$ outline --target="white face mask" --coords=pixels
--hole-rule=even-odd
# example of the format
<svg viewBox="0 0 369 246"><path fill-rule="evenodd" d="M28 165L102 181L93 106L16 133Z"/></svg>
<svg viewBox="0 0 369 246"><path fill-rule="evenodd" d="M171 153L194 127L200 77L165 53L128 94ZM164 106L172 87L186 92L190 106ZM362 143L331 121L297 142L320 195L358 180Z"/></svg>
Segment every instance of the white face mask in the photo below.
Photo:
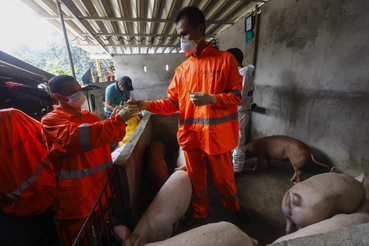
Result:
<svg viewBox="0 0 369 246"><path fill-rule="evenodd" d="M79 91L75 93L68 97L68 102L64 102L72 107L77 108L81 106L86 101L86 97L84 95L81 91Z"/></svg>
<svg viewBox="0 0 369 246"><path fill-rule="evenodd" d="M201 41L204 37L203 37L200 39L195 41L193 40L188 40L181 38L181 48L186 54L190 54L198 52L197 51L197 43Z"/></svg>

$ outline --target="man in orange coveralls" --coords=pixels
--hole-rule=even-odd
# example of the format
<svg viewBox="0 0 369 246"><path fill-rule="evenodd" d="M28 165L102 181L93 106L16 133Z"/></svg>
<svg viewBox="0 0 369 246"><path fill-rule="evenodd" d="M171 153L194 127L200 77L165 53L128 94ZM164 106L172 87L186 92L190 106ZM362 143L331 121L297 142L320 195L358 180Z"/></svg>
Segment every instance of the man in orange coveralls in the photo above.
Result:
<svg viewBox="0 0 369 246"><path fill-rule="evenodd" d="M179 128L177 134L178 142L184 151L187 169L193 186L192 205L193 209L192 216L186 218L184 222L185 226L194 226L199 219L207 217L208 211L207 206L208 200L206 174L206 157L208 158L216 186L222 196L225 207L235 212L237 217L244 223L248 223L248 217L245 211L239 206L234 179L234 173L231 161L232 156L231 152L238 144L238 104L241 100L242 82L242 77L239 73L237 61L232 54L214 49L211 44L204 41L205 25L205 19L203 14L197 7L189 6L178 12L175 17L177 33L181 38L181 47L190 57L175 70L175 74L168 88L168 98L147 102L133 99L128 102L137 105L140 109L160 114L171 114L179 110Z"/></svg>
<svg viewBox="0 0 369 246"><path fill-rule="evenodd" d="M59 105L54 105L54 110L43 117L41 122L44 137L46 140L50 160L53 164L56 176L58 193L55 204L56 210L56 215L59 220L62 236L65 246L72 244L81 228L108 179L112 166L112 159L109 144L112 141L118 142L122 140L126 132L126 127L124 122L130 119L139 110L134 106L129 106L117 111L108 119L101 122L98 116L80 107L86 100L81 90L81 86L77 82L74 77L63 75L52 77L49 82L49 86L54 98L58 101ZM101 200L104 206L106 203L106 199L104 195ZM86 243L86 236L80 241L82 244ZM96 212L100 209L98 205Z"/></svg>
<svg viewBox="0 0 369 246"><path fill-rule="evenodd" d="M0 188L0 245L24 246L31 245L57 245L58 238L53 220L55 213L51 207L57 191L56 189L55 174L52 166L47 158L48 152L42 138L41 131L41 124L17 109L10 108L0 110Z"/></svg>

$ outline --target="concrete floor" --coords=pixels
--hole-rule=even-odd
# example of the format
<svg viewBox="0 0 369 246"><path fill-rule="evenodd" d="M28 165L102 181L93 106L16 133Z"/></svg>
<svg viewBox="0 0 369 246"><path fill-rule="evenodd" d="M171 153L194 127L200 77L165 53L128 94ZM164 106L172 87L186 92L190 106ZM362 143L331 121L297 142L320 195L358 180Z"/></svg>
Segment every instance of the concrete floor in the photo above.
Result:
<svg viewBox="0 0 369 246"><path fill-rule="evenodd" d="M271 243L278 238L285 235L285 230L286 222L281 210L282 199L287 190L294 185L290 180L294 172L290 163L284 163L277 161L272 161L272 166L269 171L265 162L260 169L254 172L252 169L257 159L251 159L246 161L242 175L236 178L237 191L240 205L244 207L249 216L250 220L249 224L245 225L240 222L236 217L233 212L226 209L223 204L221 196L215 186L209 166L208 168L208 188L209 210L208 217L196 224L193 228L210 223L225 221L231 222L237 226L251 237L259 241L259 245L263 246ZM324 169L317 170L314 166L313 168L307 168L302 176L302 180L309 178L315 174L328 171ZM184 228L179 226L178 230L173 234L176 235L192 228ZM191 210L190 207L186 214L190 214ZM312 162L310 165L314 165Z"/></svg>

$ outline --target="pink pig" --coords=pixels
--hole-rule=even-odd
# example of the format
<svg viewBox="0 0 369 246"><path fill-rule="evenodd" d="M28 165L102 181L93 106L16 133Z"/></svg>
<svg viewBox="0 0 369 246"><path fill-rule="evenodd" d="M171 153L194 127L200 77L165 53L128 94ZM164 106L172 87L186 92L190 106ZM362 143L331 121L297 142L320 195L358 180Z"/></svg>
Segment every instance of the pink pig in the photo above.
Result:
<svg viewBox="0 0 369 246"><path fill-rule="evenodd" d="M122 225L116 226L114 228L115 233L123 240L123 246L141 246L151 242L154 242L164 240L170 237L173 231L173 226L185 213L190 203L192 192L192 187L190 179L187 173L183 171L175 171L169 178L162 187L152 202L139 221L132 234L128 228Z"/></svg>
<svg viewBox="0 0 369 246"><path fill-rule="evenodd" d="M279 238L275 241L273 243L279 242L296 238L327 232L346 227L348 227L369 222L369 213L355 213L351 214L338 214L330 218L303 228L293 233L284 236Z"/></svg>
<svg viewBox="0 0 369 246"><path fill-rule="evenodd" d="M361 173L356 179L348 175L335 173L335 169L333 167L331 171L332 172L316 175L302 182L295 185L285 193L282 203L282 210L287 222L286 231L287 234L291 233L299 229L329 218L336 214L342 213L346 213L346 214L355 212L361 204L365 203L366 194L366 190L363 184L363 180L365 175Z"/></svg>
<svg viewBox="0 0 369 246"><path fill-rule="evenodd" d="M207 245L216 246L231 246L238 245L249 246L258 245L258 242L254 239L250 237L235 225L231 223L222 221L224 222L213 223L204 225L182 233L163 241L160 241L148 244L145 246L209 246Z"/></svg>

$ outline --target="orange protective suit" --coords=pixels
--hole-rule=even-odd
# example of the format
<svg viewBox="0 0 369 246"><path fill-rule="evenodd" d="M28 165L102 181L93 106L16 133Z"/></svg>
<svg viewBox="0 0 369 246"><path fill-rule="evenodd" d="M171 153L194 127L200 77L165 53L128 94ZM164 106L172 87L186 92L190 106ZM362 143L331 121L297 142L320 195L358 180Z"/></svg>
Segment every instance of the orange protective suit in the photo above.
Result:
<svg viewBox="0 0 369 246"><path fill-rule="evenodd" d="M56 187L55 174L52 166L47 158L48 152L42 139L40 122L36 121L19 110L13 109L2 109L0 112L0 156L1 160L0 169L0 205L2 210L6 213L19 216L24 216L37 215L42 213L51 206L56 194Z"/></svg>
<svg viewBox="0 0 369 246"><path fill-rule="evenodd" d="M58 193L55 205L56 209L56 215L59 220L64 219L71 220L82 219L87 217L108 179L112 166L112 159L109 144L112 141L118 142L123 139L126 132L126 127L123 121L119 115L114 115L104 121L100 121L97 115L91 113L86 110L81 108L81 116L78 116L65 109L60 106L54 106L54 110L46 115L42 119L42 124L43 134L46 140L50 160L54 166L56 176ZM74 228L60 228L69 231L66 233L62 232L63 235L77 235L78 231ZM103 195L102 200L103 206L106 202L106 199ZM98 210L99 206L95 208Z"/></svg>
<svg viewBox="0 0 369 246"><path fill-rule="evenodd" d="M206 180L205 153L208 158L212 167L213 174L218 190L222 194L225 206L232 211L238 211L239 207L234 180L234 174L230 156L231 152L238 144L238 131L239 127L238 116L238 104L241 100L242 82L242 77L239 73L237 61L231 53L214 49L211 44L207 42L207 46L198 57L192 55L176 69L174 77L168 88L168 98L161 100L149 102L149 111L160 114L171 114L179 109L179 128L177 133L178 143L185 152L187 167L188 172L193 186L193 195L192 202L194 210L192 216L199 218L207 216L207 199L198 199L206 194ZM215 105L195 106L190 100L190 92L202 92L216 95L217 100ZM225 162L220 164L219 159Z"/></svg>

